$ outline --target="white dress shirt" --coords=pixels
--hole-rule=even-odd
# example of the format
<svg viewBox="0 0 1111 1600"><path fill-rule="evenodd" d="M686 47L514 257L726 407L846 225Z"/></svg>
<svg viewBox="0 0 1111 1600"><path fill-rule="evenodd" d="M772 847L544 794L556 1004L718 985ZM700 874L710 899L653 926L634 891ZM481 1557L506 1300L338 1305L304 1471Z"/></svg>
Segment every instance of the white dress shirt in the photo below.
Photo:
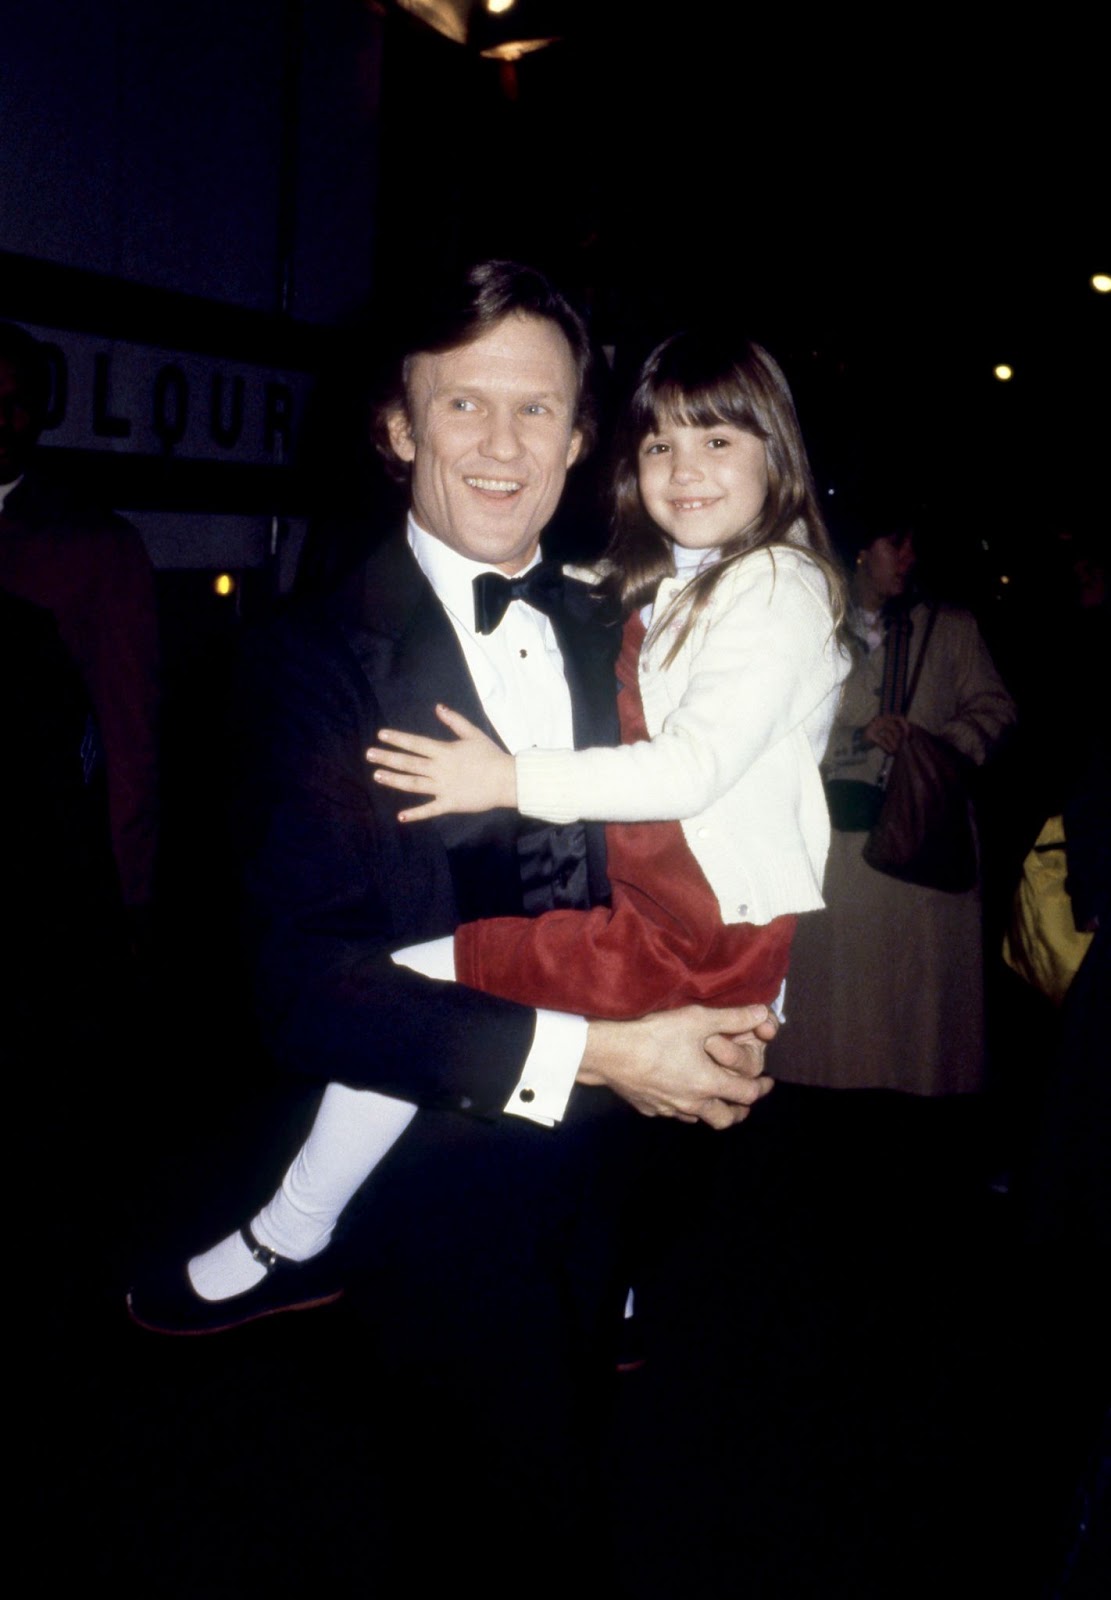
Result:
<svg viewBox="0 0 1111 1600"><path fill-rule="evenodd" d="M562 658L550 619L522 600L512 600L500 625L490 635L476 633L472 579L480 573L499 570L494 565L470 560L421 528L410 514L407 533L411 550L445 611L455 633L485 713L512 755L531 748L565 748L573 745L571 699L563 671ZM533 1044L505 1111L551 1127L562 1118L586 1046L587 1024L583 1017L538 1008ZM433 978L454 982L454 940L443 938L398 950L393 961Z"/></svg>

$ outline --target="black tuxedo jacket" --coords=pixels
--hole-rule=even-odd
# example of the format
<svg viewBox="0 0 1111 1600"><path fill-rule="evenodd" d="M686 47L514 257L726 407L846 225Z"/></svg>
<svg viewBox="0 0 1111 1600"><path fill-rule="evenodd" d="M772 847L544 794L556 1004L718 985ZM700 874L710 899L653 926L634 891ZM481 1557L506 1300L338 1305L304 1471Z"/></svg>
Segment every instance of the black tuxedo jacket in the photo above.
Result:
<svg viewBox="0 0 1111 1600"><path fill-rule="evenodd" d="M461 920L541 908L546 863L549 899L558 903L568 867L584 904L607 893L601 830L551 830L507 812L399 826L400 796L373 783L363 752L384 726L442 735L433 705L442 700L490 732L452 628L402 538L372 554L333 602L267 629L249 654L245 710L238 720L248 766L242 821L259 1018L273 1052L291 1069L412 1099L424 1108L344 1213L339 1248L348 1262L349 1302L365 1305L375 1364L373 1429L390 1470L385 1489L404 1574L388 1595L456 1585L467 1572L492 1596L533 1591L536 1551L567 1594L594 1544L594 1449L626 1284L624 1212L639 1117L601 1087L577 1092L556 1131L502 1113L533 1039L534 1012L457 985L431 982L390 962L393 948L450 933ZM621 630L595 617L557 624L579 742L617 742L614 671Z"/></svg>
<svg viewBox="0 0 1111 1600"><path fill-rule="evenodd" d="M333 599L308 612L283 618L249 650L243 708L236 725L246 765L240 825L247 878L248 938L257 984L257 1009L270 1046L282 1063L299 1072L381 1090L426 1106L493 1116L501 1111L518 1077L533 1034L533 1011L459 986L434 983L391 963L391 949L452 932L462 920L543 909L546 895L522 887L522 863L569 858L566 868L551 867L557 905L561 880L577 871L580 905L607 895L601 829L548 829L506 811L400 826L395 817L404 800L374 783L363 753L384 726L441 736L433 705L442 700L491 733L450 623L402 537L379 546ZM614 667L621 631L600 605L586 604L583 619L555 623L573 701L576 742L617 743Z"/></svg>

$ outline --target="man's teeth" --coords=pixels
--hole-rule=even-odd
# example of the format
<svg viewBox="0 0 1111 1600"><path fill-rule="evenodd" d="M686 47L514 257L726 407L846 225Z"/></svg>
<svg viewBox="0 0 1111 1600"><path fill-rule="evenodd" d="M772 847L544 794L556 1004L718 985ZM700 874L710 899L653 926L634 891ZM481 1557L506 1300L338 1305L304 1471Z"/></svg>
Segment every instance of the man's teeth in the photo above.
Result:
<svg viewBox="0 0 1111 1600"><path fill-rule="evenodd" d="M510 494L518 492L522 488L522 484L518 481L512 480L503 480L474 477L465 477L467 485L486 492Z"/></svg>

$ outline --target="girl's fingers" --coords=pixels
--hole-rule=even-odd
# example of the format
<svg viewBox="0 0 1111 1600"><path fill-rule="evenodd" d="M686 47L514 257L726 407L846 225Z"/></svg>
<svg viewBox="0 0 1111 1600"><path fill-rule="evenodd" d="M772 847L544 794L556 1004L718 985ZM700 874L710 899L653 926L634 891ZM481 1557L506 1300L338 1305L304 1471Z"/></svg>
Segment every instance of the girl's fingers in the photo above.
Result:
<svg viewBox="0 0 1111 1600"><path fill-rule="evenodd" d="M368 763L397 772L417 774L425 772L428 766L427 758L407 753L372 747L365 752Z"/></svg>
<svg viewBox="0 0 1111 1600"><path fill-rule="evenodd" d="M378 785L413 794L435 794L435 786L431 779L417 775L393 772L380 768L372 774L373 781Z"/></svg>
<svg viewBox="0 0 1111 1600"><path fill-rule="evenodd" d="M435 711L438 719L459 738L474 736L486 737L480 730L461 714L442 704L436 704Z"/></svg>
<svg viewBox="0 0 1111 1600"><path fill-rule="evenodd" d="M427 757L433 754L441 741L431 739L426 737L389 729L379 729L377 735L380 741L416 755Z"/></svg>
<svg viewBox="0 0 1111 1600"><path fill-rule="evenodd" d="M409 808L397 814L399 822L405 824L445 814L442 805L437 801L431 801L417 807Z"/></svg>

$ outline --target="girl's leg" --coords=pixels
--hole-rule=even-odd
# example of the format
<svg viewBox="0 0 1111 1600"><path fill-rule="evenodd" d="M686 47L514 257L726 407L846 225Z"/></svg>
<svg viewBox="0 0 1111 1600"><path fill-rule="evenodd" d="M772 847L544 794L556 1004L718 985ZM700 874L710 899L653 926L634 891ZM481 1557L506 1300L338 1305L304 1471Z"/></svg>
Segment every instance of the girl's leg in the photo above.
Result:
<svg viewBox="0 0 1111 1600"><path fill-rule="evenodd" d="M413 1104L333 1082L326 1089L310 1133L272 1198L251 1221L250 1230L259 1244L290 1261L305 1261L326 1248L338 1217L367 1177L408 1126L417 1109ZM219 1300L248 1291L265 1276L266 1268L255 1259L239 1231L189 1261L187 1269L192 1288L203 1300Z"/></svg>

